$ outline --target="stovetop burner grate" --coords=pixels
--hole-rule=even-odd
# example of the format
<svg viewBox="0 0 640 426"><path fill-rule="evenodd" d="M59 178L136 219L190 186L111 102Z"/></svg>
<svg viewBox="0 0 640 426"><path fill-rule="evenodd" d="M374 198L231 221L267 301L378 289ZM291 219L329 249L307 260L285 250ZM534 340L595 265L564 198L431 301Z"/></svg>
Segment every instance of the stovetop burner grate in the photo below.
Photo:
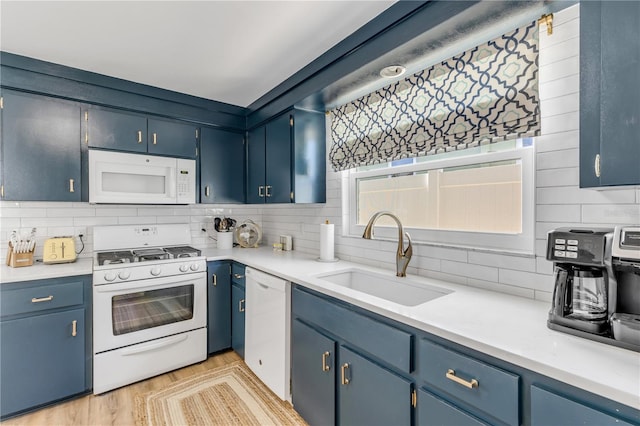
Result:
<svg viewBox="0 0 640 426"><path fill-rule="evenodd" d="M129 251L115 251L113 252L102 252L97 254L97 260L99 265L120 264L124 264L131 263L135 261L133 254Z"/></svg>
<svg viewBox="0 0 640 426"><path fill-rule="evenodd" d="M136 263L148 261L170 259L177 259L193 257L199 257L202 251L189 246L176 246L164 248L158 247L129 250L124 250L109 252L97 252L97 262L99 266L107 265Z"/></svg>

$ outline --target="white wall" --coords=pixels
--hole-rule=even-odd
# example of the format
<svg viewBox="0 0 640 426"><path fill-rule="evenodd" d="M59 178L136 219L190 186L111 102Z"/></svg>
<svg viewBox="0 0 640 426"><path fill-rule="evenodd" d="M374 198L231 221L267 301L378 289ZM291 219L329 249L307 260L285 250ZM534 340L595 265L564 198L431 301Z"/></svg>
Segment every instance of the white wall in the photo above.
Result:
<svg viewBox="0 0 640 426"><path fill-rule="evenodd" d="M552 290L552 264L544 259L547 231L560 226L605 226L640 223L640 188L599 191L578 188L579 134L579 35L578 6L554 14L554 34L549 37L541 31L540 88L543 135L536 140L536 243L535 256L520 256L429 245L414 245L414 255L407 272L502 292L549 301ZM235 205L153 206L94 206L87 203L0 202L0 257L5 258L8 237L12 229L38 227L38 246L35 256L40 256L44 239L51 236L75 234L86 228L89 242L83 256L92 255L92 225L191 222L193 244L216 244L201 231L202 226L211 224L207 218L224 214L240 221L250 218L262 225L266 245L278 241L280 233L294 236L294 250L319 255L319 225L327 219L336 224L336 254L339 258L395 270L396 242L341 237L342 210L341 173L327 172L327 203L310 205L240 206Z"/></svg>

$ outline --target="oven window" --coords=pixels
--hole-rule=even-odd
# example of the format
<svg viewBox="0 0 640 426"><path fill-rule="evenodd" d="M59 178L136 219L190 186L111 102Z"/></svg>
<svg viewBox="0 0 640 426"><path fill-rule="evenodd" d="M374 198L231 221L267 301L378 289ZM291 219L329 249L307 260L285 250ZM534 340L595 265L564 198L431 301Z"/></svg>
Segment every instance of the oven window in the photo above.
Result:
<svg viewBox="0 0 640 426"><path fill-rule="evenodd" d="M113 296L112 301L112 309L113 335L120 335L172 323L187 320L193 318L194 300L194 284L163 289L137 292L123 295Z"/></svg>

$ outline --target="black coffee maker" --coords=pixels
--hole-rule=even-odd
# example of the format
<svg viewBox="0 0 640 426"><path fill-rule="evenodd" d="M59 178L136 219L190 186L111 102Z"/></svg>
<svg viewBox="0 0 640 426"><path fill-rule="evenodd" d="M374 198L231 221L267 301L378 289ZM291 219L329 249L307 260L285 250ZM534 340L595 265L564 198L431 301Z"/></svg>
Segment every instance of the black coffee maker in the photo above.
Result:
<svg viewBox="0 0 640 426"><path fill-rule="evenodd" d="M552 305L548 318L549 328L597 340L610 339L611 331L609 316L614 311L610 303L615 301L616 279L612 270L611 255L613 229L605 228L580 229L570 228L559 228L548 233L546 259L554 262L554 278L555 284Z"/></svg>

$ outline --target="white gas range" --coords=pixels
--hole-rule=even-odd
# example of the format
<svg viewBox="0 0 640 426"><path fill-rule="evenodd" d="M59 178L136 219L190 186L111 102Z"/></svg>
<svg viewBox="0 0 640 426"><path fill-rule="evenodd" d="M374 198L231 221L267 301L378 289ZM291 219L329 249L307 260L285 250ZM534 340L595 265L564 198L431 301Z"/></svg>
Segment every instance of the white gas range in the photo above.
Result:
<svg viewBox="0 0 640 426"><path fill-rule="evenodd" d="M200 251L189 246L191 239L189 224L156 224L152 225L132 225L98 226L94 228L93 309L94 395L206 359L207 353L207 303L206 258L200 255Z"/></svg>

